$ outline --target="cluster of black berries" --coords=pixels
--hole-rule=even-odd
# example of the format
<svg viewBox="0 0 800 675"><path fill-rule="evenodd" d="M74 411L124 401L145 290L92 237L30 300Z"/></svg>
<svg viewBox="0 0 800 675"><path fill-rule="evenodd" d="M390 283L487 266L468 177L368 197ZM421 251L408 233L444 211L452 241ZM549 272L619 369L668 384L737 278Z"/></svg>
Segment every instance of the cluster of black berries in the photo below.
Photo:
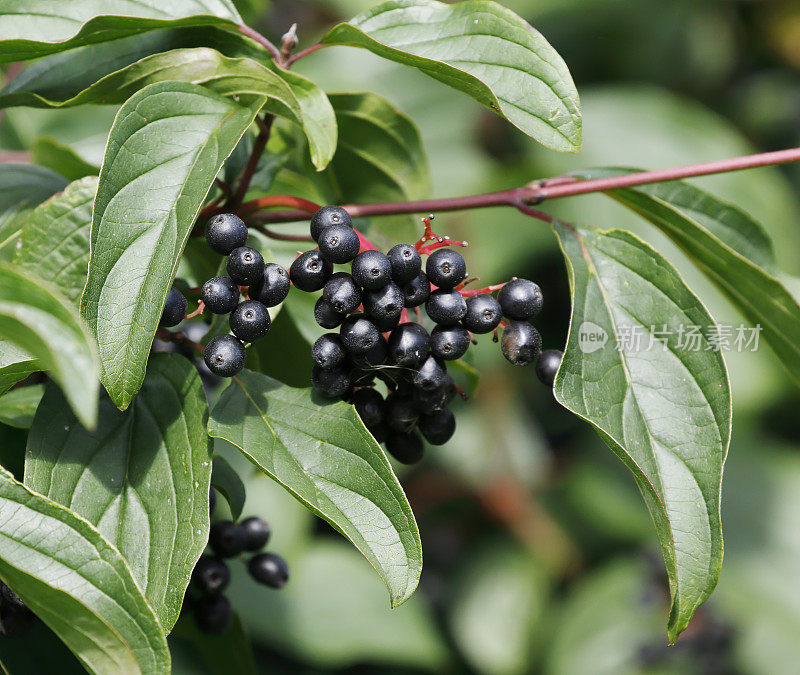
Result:
<svg viewBox="0 0 800 675"><path fill-rule="evenodd" d="M289 275L283 267L273 263L266 264L258 251L245 245L248 233L246 224L234 214L220 214L210 220L205 231L206 241L213 250L227 256L226 268L229 276L215 277L206 281L202 288L201 297L204 308L215 314L229 314L229 325L232 334L219 335L210 340L204 352L204 361L213 374L224 377L231 377L243 369L245 361L245 343L252 343L264 337L270 331L271 321L268 309L281 303L287 296L290 286ZM168 296L160 324L167 327L177 325L185 316L186 300L178 290L173 288ZM240 303L240 289L248 286L248 298Z"/></svg>
<svg viewBox="0 0 800 675"><path fill-rule="evenodd" d="M230 580L230 570L224 559L236 557L245 552L255 553L247 562L248 572L255 581L275 589L280 589L287 583L289 576L288 566L284 559L274 553L260 552L268 542L271 531L268 523L259 517L248 517L237 524L229 520L218 521L213 524L210 531L209 544L212 553L201 555L192 573L192 584L186 598L185 608L192 613L199 629L204 633L217 634L224 632L231 620L232 610L230 601L223 593Z"/></svg>
<svg viewBox="0 0 800 675"><path fill-rule="evenodd" d="M458 391L445 362L463 357L473 340L472 334L494 333L505 317L511 321L505 325L501 341L502 353L514 365L528 365L541 356L541 336L529 321L542 309L542 291L531 281L517 278L502 286L496 299L487 288L482 293L459 290L467 277L466 262L457 251L436 246L447 242L436 236L433 246L397 244L386 255L377 250L361 250L361 242L347 211L330 205L313 214L309 229L319 248L300 254L290 268L291 284L306 292L323 291L313 310L318 324L327 329L340 328L338 333L326 333L312 346L312 386L324 397L346 399L355 406L366 426L399 462L414 463L423 456L422 436L433 446L446 443L455 432L455 419L448 405ZM421 323L408 320L407 311L422 306L435 325L430 333ZM550 354L539 362L540 377L551 380L559 365ZM386 399L373 386L377 377L389 389ZM334 272L333 264L351 264L350 272ZM421 253L429 253L424 270ZM430 219L426 219L426 233L430 232Z"/></svg>
<svg viewBox="0 0 800 675"><path fill-rule="evenodd" d="M35 619L35 616L14 591L0 580L0 630L4 636L15 638L23 636L29 629Z"/></svg>

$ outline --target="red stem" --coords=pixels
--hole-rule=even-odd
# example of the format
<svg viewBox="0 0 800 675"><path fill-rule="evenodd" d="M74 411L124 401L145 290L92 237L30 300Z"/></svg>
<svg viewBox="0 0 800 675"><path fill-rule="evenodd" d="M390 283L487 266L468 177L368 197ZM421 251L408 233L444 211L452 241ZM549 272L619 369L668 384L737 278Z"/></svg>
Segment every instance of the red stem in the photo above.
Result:
<svg viewBox="0 0 800 675"><path fill-rule="evenodd" d="M352 217L363 217L407 214L423 212L441 212L501 206L524 206L545 200L667 181L792 162L800 160L800 147L775 152L763 153L706 163L666 169L621 175L616 177L583 181L569 176L565 176L543 181L523 187L497 192L453 198L402 202L394 202L344 206ZM255 214L255 219L261 222L292 222L304 219L307 214L303 211L295 210Z"/></svg>
<svg viewBox="0 0 800 675"><path fill-rule="evenodd" d="M279 61L281 60L281 55L279 49L269 40L267 38L245 24L241 24L237 27L239 31L256 42L262 45L271 55L274 60Z"/></svg>
<svg viewBox="0 0 800 675"><path fill-rule="evenodd" d="M247 192L253 177L257 169L259 161L264 151L269 140L271 129L275 116L271 114L266 114L263 120L259 120L259 125L260 131L254 142L253 148L236 190L231 200L234 207L238 207L242 202Z"/></svg>
<svg viewBox="0 0 800 675"><path fill-rule="evenodd" d="M242 217L244 217L261 210L277 207L293 207L303 214L296 220L302 220L307 219L308 214L312 214L320 209L320 205L302 198L286 195L272 195L250 201L241 205L237 212Z"/></svg>
<svg viewBox="0 0 800 675"><path fill-rule="evenodd" d="M327 45L321 43L317 43L307 48L302 50L294 55L290 57L286 60L285 64L287 68L297 61L323 48Z"/></svg>

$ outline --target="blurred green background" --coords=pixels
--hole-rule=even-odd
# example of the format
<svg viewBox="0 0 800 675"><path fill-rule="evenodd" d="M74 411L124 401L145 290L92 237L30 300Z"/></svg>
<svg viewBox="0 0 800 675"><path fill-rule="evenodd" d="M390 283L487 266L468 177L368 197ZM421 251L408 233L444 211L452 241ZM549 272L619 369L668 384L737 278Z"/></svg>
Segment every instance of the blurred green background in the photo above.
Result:
<svg viewBox="0 0 800 675"><path fill-rule="evenodd" d="M458 405L458 433L446 447L430 449L420 466L400 473L422 532L425 564L419 591L406 605L392 611L379 578L354 548L263 477L249 477L246 512L268 517L275 532L270 548L288 558L293 576L285 591L254 590L242 569L234 569L232 598L254 643L259 670L265 673L800 673L800 527L800 436L797 432L799 394L768 349L727 356L734 396L734 429L722 493L726 556L719 586L674 647L666 647L667 592L654 530L630 475L588 427L561 410L530 369L513 369L489 340L483 340L474 357L482 379L471 401ZM473 102L411 70L382 61L363 51L337 47L320 51L295 66L329 91L374 91L385 96L418 124L430 162L431 196L450 196L506 188L581 167L618 165L651 169L800 145L800 2L711 0L508 0L503 2L535 25L566 59L581 93L585 135L583 152L573 157L546 151ZM550 229L507 208L439 216L436 230L469 242L469 270L491 284L516 275L535 279L544 289L546 307L538 323L547 347L562 348L569 316L569 295L563 262ZM784 270L798 274L800 166L702 178L696 183L752 212L771 234ZM10 109L0 139L5 150L28 150L58 143L70 146L89 164L99 166L114 108L81 108L57 112ZM585 196L545 205L552 213L597 226L632 228L674 262L720 322L738 324L743 320L662 235L603 196ZM374 4L365 0L240 0L237 4L249 23L275 40L296 21L302 47L311 44L328 26ZM209 672L190 642L172 640L177 673ZM251 471L224 447L218 448L249 475ZM376 224L387 242L393 239L392 226Z"/></svg>

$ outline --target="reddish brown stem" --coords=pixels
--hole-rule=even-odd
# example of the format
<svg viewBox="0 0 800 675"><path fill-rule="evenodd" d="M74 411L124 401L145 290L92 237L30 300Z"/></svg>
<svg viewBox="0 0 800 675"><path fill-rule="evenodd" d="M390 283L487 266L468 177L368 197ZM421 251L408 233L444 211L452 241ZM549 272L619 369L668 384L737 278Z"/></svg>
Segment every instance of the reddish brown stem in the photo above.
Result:
<svg viewBox="0 0 800 675"><path fill-rule="evenodd" d="M271 114L266 114L259 124L260 131L254 142L253 148L236 190L230 201L235 208L241 205L248 190L253 177L257 169L259 161L264 151L269 140L272 124L274 122L275 116Z"/></svg>
<svg viewBox="0 0 800 675"><path fill-rule="evenodd" d="M297 61L323 48L328 45L318 43L304 49L290 57L286 60L285 64L287 68Z"/></svg>
<svg viewBox="0 0 800 675"><path fill-rule="evenodd" d="M173 342L177 344L185 344L197 350L198 352L203 353L205 349L204 346L187 338L182 332L174 332L161 328L156 331L156 337L165 342Z"/></svg>
<svg viewBox="0 0 800 675"><path fill-rule="evenodd" d="M394 202L343 206L353 217L368 217L431 212L455 211L500 206L526 206L539 203L545 200L604 191L647 184L793 162L800 160L800 147L775 152L763 153L706 163L652 171L634 173L608 178L583 181L569 176L563 176L504 191L452 198L402 202ZM303 219L306 213L296 210L253 214L258 222L291 222Z"/></svg>
<svg viewBox="0 0 800 675"><path fill-rule="evenodd" d="M237 212L240 216L244 217L259 211L279 207L293 207L303 214L298 220L308 219L308 215L318 211L321 206L303 198L286 195L272 195L250 201L241 205Z"/></svg>
<svg viewBox="0 0 800 675"><path fill-rule="evenodd" d="M312 242L314 241L312 237L303 235L296 235L280 233L263 226L257 226L256 229L269 238L282 241L295 241Z"/></svg>
<svg viewBox="0 0 800 675"><path fill-rule="evenodd" d="M274 60L278 61L282 58L279 49L269 40L267 38L245 24L241 24L236 28L243 34L263 46L271 55Z"/></svg>
<svg viewBox="0 0 800 675"><path fill-rule="evenodd" d="M469 290L459 290L460 294L464 297L470 297L475 295L486 294L490 294L503 288L507 282L498 284L479 289Z"/></svg>

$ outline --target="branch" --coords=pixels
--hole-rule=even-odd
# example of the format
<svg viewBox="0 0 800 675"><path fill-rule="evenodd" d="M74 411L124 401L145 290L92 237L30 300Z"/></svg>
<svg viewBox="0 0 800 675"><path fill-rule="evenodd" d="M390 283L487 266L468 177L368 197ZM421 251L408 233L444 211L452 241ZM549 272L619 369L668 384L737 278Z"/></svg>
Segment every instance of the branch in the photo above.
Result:
<svg viewBox="0 0 800 675"><path fill-rule="evenodd" d="M441 212L501 206L526 207L546 200L700 176L800 161L800 147L785 150L751 155L712 162L652 171L632 173L611 178L583 180L570 176L563 176L533 183L526 186L503 191L455 198L400 202L394 202L343 206L354 217L369 217L428 212ZM304 209L258 213L261 209L285 205L277 202L260 206L257 201L248 203L252 222L267 223L294 222L306 219L308 211ZM540 212L536 212L536 218L550 217ZM288 197L279 197L283 200L292 199Z"/></svg>
<svg viewBox="0 0 800 675"><path fill-rule="evenodd" d="M241 24L236 28L243 34L263 46L271 55L273 59L277 62L281 60L281 54L277 47L269 40L267 38L245 24Z"/></svg>
<svg viewBox="0 0 800 675"><path fill-rule="evenodd" d="M242 202L247 192L253 177L257 169L259 161L268 143L271 132L271 128L275 118L274 114L266 114L263 119L256 117L260 131L254 142L253 149L243 172L236 190L229 204L237 208Z"/></svg>
<svg viewBox="0 0 800 675"><path fill-rule="evenodd" d="M302 50L296 54L289 57L286 61L286 67L288 68L297 61L327 46L326 44L318 43Z"/></svg>

